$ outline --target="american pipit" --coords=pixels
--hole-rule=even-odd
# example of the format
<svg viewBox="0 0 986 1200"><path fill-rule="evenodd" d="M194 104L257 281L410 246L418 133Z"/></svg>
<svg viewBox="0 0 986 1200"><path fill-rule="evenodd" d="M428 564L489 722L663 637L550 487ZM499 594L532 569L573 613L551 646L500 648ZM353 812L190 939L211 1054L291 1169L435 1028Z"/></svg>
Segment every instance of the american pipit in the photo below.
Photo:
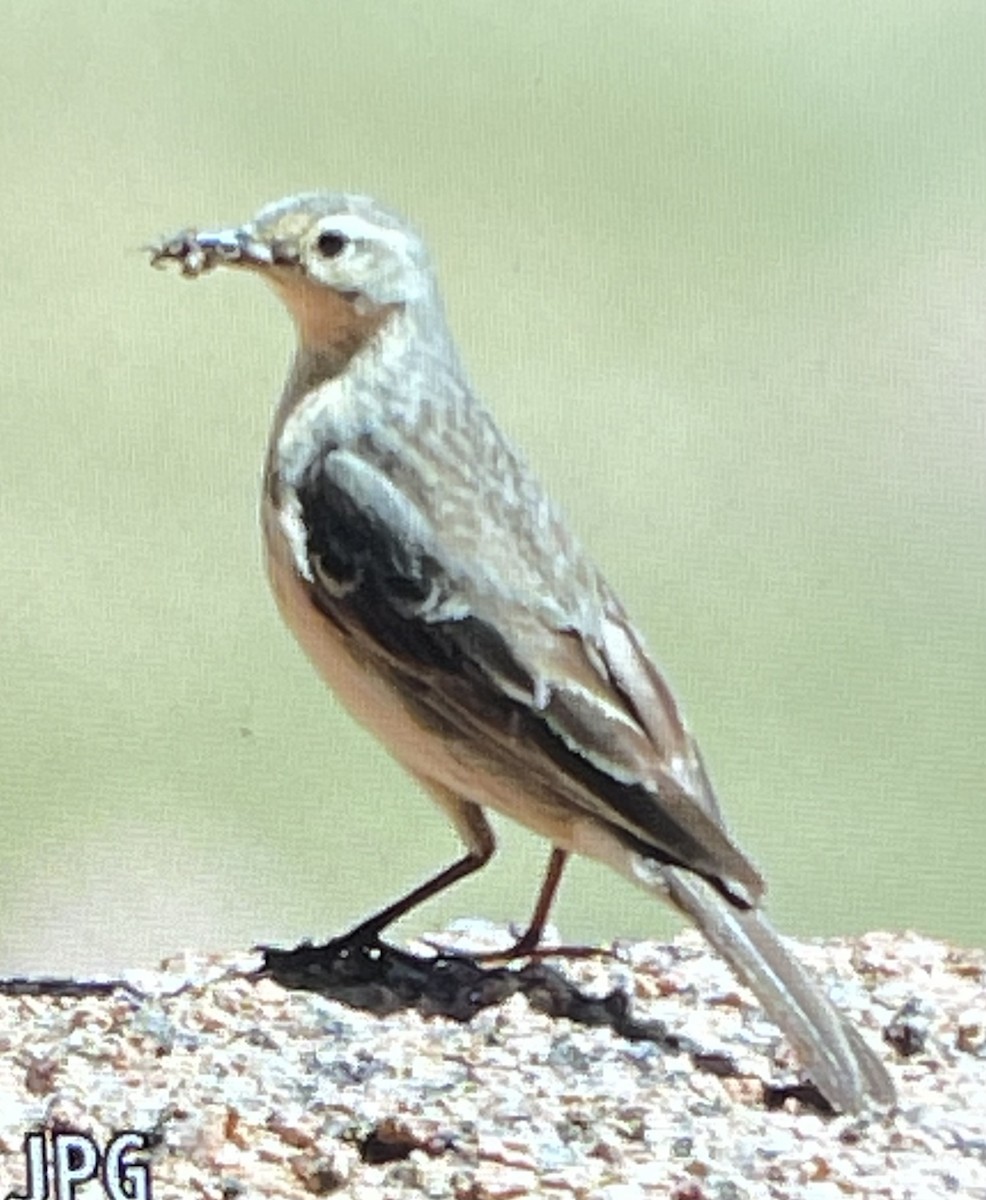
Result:
<svg viewBox="0 0 986 1200"><path fill-rule="evenodd" d="M603 862L643 889L670 901L693 920L790 1039L817 1086L835 1108L852 1111L893 1102L893 1087L881 1062L786 949L761 909L764 881L728 833L695 740L622 604L568 529L552 502L471 389L448 330L427 250L403 221L364 196L306 193L272 204L243 226L211 232L185 231L151 249L154 264L173 259L189 277L222 265L253 271L272 285L296 321L299 345L270 433L263 483L262 518L272 588L284 618L326 681L445 810L468 848L462 858L359 927L372 936L415 905L488 862L496 844L483 808L501 811L550 839L554 849L533 919L517 950L529 951L538 940L567 855L575 852Z"/></svg>

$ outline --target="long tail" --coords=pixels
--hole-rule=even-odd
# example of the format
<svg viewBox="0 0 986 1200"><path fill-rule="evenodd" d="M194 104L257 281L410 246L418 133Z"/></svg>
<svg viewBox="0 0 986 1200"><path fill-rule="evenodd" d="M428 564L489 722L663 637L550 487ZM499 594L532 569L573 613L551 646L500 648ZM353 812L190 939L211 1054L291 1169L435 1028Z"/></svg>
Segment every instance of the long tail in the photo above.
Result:
<svg viewBox="0 0 986 1200"><path fill-rule="evenodd" d="M836 1110L855 1113L870 1107L890 1107L895 1101L895 1090L885 1067L846 1018L830 1002L810 975L791 955L764 914L758 908L742 909L734 906L701 877L681 868L665 867L661 870L671 901L693 920L703 934L756 996L768 1014L789 1039L814 1083Z"/></svg>

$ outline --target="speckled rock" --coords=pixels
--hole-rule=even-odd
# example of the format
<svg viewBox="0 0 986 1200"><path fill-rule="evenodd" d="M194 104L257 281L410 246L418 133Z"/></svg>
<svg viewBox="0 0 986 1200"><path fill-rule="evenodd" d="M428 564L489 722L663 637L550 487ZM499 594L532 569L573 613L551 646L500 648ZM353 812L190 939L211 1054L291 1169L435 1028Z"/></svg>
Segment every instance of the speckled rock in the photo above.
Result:
<svg viewBox="0 0 986 1200"><path fill-rule="evenodd" d="M43 1130L82 1132L101 1153L122 1129L149 1135L150 1148L126 1161L148 1162L155 1200L197 1197L451 1197L474 1200L542 1195L617 1200L653 1195L695 1200L986 1197L986 955L912 935L883 934L797 947L890 1065L899 1091L897 1111L865 1120L826 1116L811 1089L801 1087L789 1050L750 999L694 933L668 944L624 943L600 958L548 960L487 980L485 967L470 986L490 1000L456 1016L427 1015L417 997L397 1004L377 990L385 1015L304 989L290 990L257 975L259 957L183 957L121 982L0 982L0 1196L26 1188L25 1134ZM497 931L471 926L428 938L443 945L486 949L499 944Z"/></svg>

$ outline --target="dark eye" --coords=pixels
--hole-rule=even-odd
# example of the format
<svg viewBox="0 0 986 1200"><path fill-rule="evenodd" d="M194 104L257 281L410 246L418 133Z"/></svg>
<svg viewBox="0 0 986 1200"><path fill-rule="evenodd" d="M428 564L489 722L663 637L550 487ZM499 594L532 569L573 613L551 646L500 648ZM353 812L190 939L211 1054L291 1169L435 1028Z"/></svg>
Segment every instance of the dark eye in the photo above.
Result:
<svg viewBox="0 0 986 1200"><path fill-rule="evenodd" d="M319 253L326 258L333 258L339 255L348 243L348 239L339 233L332 231L325 231L319 235L316 243Z"/></svg>

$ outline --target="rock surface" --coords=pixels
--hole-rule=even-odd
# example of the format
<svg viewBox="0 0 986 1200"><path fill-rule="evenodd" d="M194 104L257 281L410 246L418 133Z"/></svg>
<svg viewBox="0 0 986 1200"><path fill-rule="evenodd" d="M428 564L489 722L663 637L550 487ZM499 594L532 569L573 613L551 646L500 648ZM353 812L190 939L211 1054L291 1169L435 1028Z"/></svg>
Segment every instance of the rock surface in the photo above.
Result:
<svg viewBox="0 0 986 1200"><path fill-rule="evenodd" d="M651 1195L693 1200L986 1197L986 955L913 935L879 934L796 947L890 1064L900 1096L896 1112L860 1121L827 1115L814 1090L803 1084L781 1038L697 936L689 932L670 944L626 943L597 958L560 958L501 968L442 958L424 964L385 946L338 977L324 978L302 957L282 980L257 977L258 954L219 959L187 955L123 981L0 981L0 1197L28 1189L27 1133L38 1131L76 1131L103 1150L122 1129L150 1135L151 1148L134 1159L148 1162L155 1199L340 1196L357 1200L412 1196L489 1200L535 1195L615 1200ZM434 936L443 947L486 951L507 944L505 931L472 924ZM79 1197L111 1194L95 1181Z"/></svg>

